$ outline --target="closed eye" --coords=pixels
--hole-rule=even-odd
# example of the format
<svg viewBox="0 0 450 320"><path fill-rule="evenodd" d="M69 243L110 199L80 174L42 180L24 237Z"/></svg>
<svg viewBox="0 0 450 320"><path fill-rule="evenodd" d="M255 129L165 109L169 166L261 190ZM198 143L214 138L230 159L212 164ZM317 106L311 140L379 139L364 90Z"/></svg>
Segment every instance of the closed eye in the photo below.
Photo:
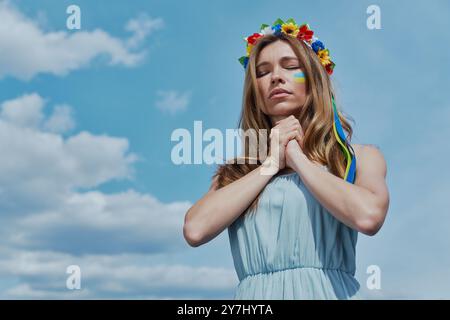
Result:
<svg viewBox="0 0 450 320"><path fill-rule="evenodd" d="M269 73L267 72L263 72L265 73L258 73L257 76L258 78L263 76Z"/></svg>
<svg viewBox="0 0 450 320"><path fill-rule="evenodd" d="M291 67L287 67L284 69L293 70L298 69L301 67L299 66L289 66ZM263 76L269 73L267 72L263 72L261 73L257 73L257 76L258 78Z"/></svg>

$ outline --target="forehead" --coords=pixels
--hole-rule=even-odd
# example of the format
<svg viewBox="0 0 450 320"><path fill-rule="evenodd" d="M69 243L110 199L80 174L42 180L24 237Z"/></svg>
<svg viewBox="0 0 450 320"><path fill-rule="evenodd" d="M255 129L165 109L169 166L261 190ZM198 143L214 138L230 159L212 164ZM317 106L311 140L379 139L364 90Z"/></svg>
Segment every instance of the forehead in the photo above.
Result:
<svg viewBox="0 0 450 320"><path fill-rule="evenodd" d="M294 57L295 59L296 56L293 50L289 44L284 41L277 41L268 45L262 49L257 58L257 63L262 62L268 61L269 62L273 60L276 61L282 57L289 56Z"/></svg>

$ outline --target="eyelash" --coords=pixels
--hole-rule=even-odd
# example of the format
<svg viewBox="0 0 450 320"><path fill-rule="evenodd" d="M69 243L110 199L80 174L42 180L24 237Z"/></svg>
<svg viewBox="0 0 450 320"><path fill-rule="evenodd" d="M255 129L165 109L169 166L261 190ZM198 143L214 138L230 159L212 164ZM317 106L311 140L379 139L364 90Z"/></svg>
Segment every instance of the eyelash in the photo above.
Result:
<svg viewBox="0 0 450 320"><path fill-rule="evenodd" d="M294 66L292 67L287 67L285 68L291 70L301 68L298 66ZM257 77L261 77L267 74L267 72L262 74L257 75Z"/></svg>

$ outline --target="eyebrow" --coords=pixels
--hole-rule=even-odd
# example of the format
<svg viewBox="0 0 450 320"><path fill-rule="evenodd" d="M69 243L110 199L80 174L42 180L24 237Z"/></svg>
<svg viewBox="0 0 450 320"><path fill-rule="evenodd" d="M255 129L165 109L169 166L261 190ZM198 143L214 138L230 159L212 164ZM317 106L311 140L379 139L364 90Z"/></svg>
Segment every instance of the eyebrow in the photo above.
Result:
<svg viewBox="0 0 450 320"><path fill-rule="evenodd" d="M292 56L284 56L280 58L281 63L282 62L288 60L297 60L295 61L299 62L299 59L296 57ZM263 65L270 64L270 62L264 61L260 63L255 67L258 68Z"/></svg>

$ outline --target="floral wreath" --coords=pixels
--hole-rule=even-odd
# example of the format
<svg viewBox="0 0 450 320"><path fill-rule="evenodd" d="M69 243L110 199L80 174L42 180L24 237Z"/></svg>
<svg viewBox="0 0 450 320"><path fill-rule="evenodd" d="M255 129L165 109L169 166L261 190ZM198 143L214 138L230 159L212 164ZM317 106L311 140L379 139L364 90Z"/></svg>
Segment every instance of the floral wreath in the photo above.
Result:
<svg viewBox="0 0 450 320"><path fill-rule="evenodd" d="M316 53L321 63L329 75L331 75L336 64L331 60L328 49L326 49L322 41L315 37L313 32L307 23L301 25L297 25L294 19L290 18L285 22L279 18L271 26L264 24L261 25L259 33L255 33L243 39L247 44L246 50L247 54L238 59L245 69L248 63L249 58L251 51L258 39L266 35L272 34L277 36L283 34L296 38L303 41L306 44Z"/></svg>

